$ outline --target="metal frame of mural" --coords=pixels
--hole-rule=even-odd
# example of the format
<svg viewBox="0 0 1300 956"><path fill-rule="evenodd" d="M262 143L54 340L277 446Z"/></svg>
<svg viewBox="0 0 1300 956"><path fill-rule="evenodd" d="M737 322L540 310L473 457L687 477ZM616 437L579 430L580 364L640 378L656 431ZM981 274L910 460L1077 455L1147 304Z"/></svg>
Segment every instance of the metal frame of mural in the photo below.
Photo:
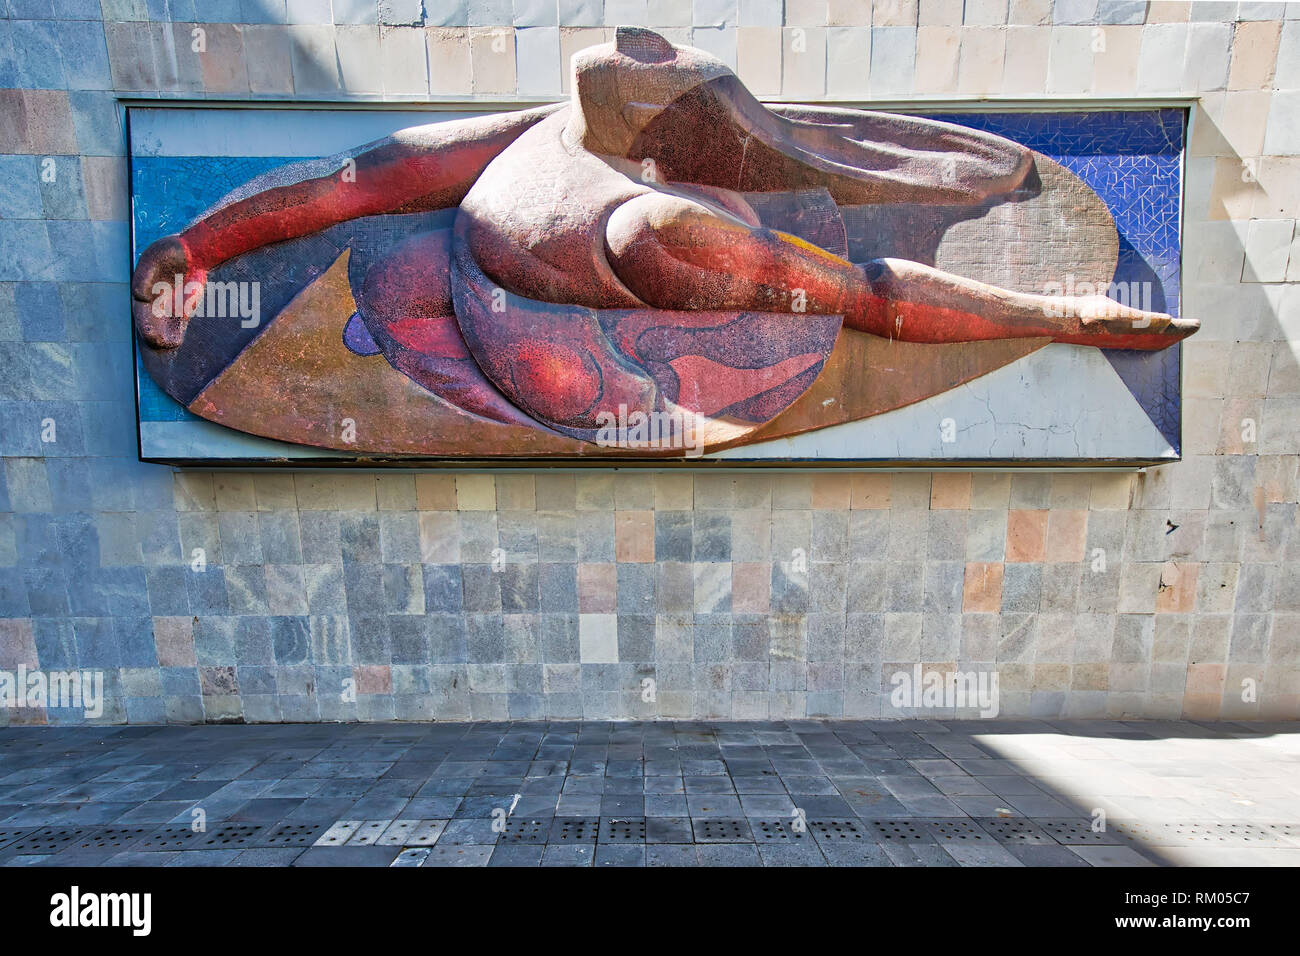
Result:
<svg viewBox="0 0 1300 956"><path fill-rule="evenodd" d="M723 65L643 31L620 30L617 42L578 53L572 103L453 118L329 157L168 155L164 135L138 151L134 119L172 111L228 105L150 101L128 106L140 459L182 465L522 466L559 465L1132 466L1177 460L1180 437L1179 341L1197 327L1178 316L1182 164L1187 115L1183 105L924 104L924 118L837 106L759 106ZM256 102L242 109L276 109L289 137L297 118L337 104ZM404 113L413 104L349 104L349 111ZM435 104L426 109L480 114L484 104Z"/></svg>

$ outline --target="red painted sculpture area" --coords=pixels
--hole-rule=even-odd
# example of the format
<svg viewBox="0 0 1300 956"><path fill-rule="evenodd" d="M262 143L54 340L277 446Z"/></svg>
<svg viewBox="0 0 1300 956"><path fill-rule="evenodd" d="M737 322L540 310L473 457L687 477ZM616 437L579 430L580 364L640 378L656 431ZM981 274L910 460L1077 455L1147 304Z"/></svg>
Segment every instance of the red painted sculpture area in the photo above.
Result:
<svg viewBox="0 0 1300 956"><path fill-rule="evenodd" d="M1052 342L1120 349L1162 350L1194 332L1198 323L1123 306L1102 295L1066 298L995 286L907 256L851 261L846 210L896 205L903 209L1053 209L1065 252L1104 289L1114 265L1114 228L1100 200L1062 168L1009 140L936 121L849 109L763 106L716 58L639 28L619 28L616 40L575 54L569 103L416 127L343 155L280 169L245 186L179 233L152 244L141 255L133 276L134 317L147 367L164 386L186 350L212 349L213 333L191 343L189 323L202 296L159 297L156 290L180 275L196 291L222 266L258 250L372 216L400 226L380 256L352 257L346 287L306 289L232 358L214 362L204 389L184 401L197 414L245 431L307 444L401 454L671 455L752 442L875 414L951 387ZM349 402L378 425L348 445L336 434ZM312 345L312 319L294 311L330 314L332 346ZM259 376L278 399L244 405ZM394 371L410 380L407 386L367 384ZM455 210L435 228L421 226L435 210Z"/></svg>

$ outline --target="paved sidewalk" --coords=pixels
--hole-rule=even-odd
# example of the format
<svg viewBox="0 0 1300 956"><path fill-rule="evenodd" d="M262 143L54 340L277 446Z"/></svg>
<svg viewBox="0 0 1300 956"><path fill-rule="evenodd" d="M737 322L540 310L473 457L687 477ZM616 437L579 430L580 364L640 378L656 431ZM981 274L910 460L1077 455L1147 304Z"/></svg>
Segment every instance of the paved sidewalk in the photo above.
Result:
<svg viewBox="0 0 1300 956"><path fill-rule="evenodd" d="M0 865L248 865L257 866L814 865L921 866L1300 865L1300 724L1077 721L794 721L621 723L585 722L13 728L0 730Z"/></svg>

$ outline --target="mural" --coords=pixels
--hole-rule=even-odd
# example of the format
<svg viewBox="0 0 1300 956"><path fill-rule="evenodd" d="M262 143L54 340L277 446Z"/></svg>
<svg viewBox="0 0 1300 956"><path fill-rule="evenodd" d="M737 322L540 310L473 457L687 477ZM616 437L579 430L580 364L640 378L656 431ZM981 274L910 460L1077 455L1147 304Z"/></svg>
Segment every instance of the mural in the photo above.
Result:
<svg viewBox="0 0 1300 956"><path fill-rule="evenodd" d="M1157 460L1178 455L1177 342L1196 331L1196 321L1176 318L1178 173L1183 128L1180 113L1089 114L1056 124L1044 113L920 118L840 108L763 106L718 59L638 28L619 28L615 41L574 55L569 103L418 125L321 160L244 162L221 156L174 156L132 124L137 259L131 288L141 379L142 454L182 459L295 457L291 443L327 457L870 460ZM183 184L250 173L253 177L189 221ZM184 438L145 425L197 418L274 442L234 444L203 428ZM172 416L153 383L185 411Z"/></svg>

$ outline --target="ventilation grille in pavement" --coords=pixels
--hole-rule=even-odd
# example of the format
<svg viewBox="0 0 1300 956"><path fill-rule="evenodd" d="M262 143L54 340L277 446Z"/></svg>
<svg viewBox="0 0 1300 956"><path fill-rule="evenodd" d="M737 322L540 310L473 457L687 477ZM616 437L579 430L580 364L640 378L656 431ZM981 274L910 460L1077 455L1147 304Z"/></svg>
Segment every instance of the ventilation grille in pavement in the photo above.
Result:
<svg viewBox="0 0 1300 956"><path fill-rule="evenodd" d="M218 826L207 833L199 835L192 848L213 849L236 849L252 846L257 835L265 829L264 825L237 823L226 823Z"/></svg>
<svg viewBox="0 0 1300 956"><path fill-rule="evenodd" d="M193 830L190 825L169 825L157 829L139 843L137 849L154 851L165 850L177 850L191 848L195 848L196 840L207 835L203 832Z"/></svg>
<svg viewBox="0 0 1300 956"><path fill-rule="evenodd" d="M753 842L749 825L746 819L692 818L695 843L746 843Z"/></svg>
<svg viewBox="0 0 1300 956"><path fill-rule="evenodd" d="M925 826L938 843L968 844L983 843L990 844L994 842L990 835L973 821L968 819L938 819L925 821Z"/></svg>
<svg viewBox="0 0 1300 956"><path fill-rule="evenodd" d="M598 840L602 843L646 843L646 822L644 818L630 818L606 817L601 819Z"/></svg>
<svg viewBox="0 0 1300 956"><path fill-rule="evenodd" d="M579 843L592 842L596 840L599 827L599 819L592 817L556 817L552 825L548 842L553 843Z"/></svg>
<svg viewBox="0 0 1300 956"><path fill-rule="evenodd" d="M1095 831L1091 820L1037 820L1037 824L1058 843L1065 845L1114 845L1122 842L1121 836L1107 831Z"/></svg>
<svg viewBox="0 0 1300 956"><path fill-rule="evenodd" d="M318 838L326 828L323 824L305 824L281 823L262 835L257 844L263 847L307 847L313 845Z"/></svg>
<svg viewBox="0 0 1300 956"><path fill-rule="evenodd" d="M1050 845L1056 842L1045 832L1033 823L1024 819L1002 818L990 818L977 821L997 842L1006 845Z"/></svg>
<svg viewBox="0 0 1300 956"><path fill-rule="evenodd" d="M77 841L82 839L92 831L86 828L49 826L27 834L11 844L7 849L14 854L51 854L66 849Z"/></svg>
<svg viewBox="0 0 1300 956"><path fill-rule="evenodd" d="M499 841L504 844L521 843L531 844L546 843L552 824L552 818L519 818L507 820L499 836Z"/></svg>
<svg viewBox="0 0 1300 956"><path fill-rule="evenodd" d="M913 821L889 819L879 819L866 821L881 842L906 842L910 843L925 842L932 842L932 839L919 823Z"/></svg>
<svg viewBox="0 0 1300 956"><path fill-rule="evenodd" d="M32 832L32 828L0 828L0 848L3 848Z"/></svg>
<svg viewBox="0 0 1300 956"><path fill-rule="evenodd" d="M90 832L69 847L78 850L92 850L117 849L134 845L152 832L149 827L107 827L99 830Z"/></svg>
<svg viewBox="0 0 1300 956"><path fill-rule="evenodd" d="M810 828L820 842L871 842L867 833L859 822L845 819L810 820Z"/></svg>
<svg viewBox="0 0 1300 956"><path fill-rule="evenodd" d="M787 844L805 841L812 842L810 830L812 824L804 824L802 829L797 829L794 825L793 820L777 819L756 819L749 821L754 840L758 843L781 844Z"/></svg>

